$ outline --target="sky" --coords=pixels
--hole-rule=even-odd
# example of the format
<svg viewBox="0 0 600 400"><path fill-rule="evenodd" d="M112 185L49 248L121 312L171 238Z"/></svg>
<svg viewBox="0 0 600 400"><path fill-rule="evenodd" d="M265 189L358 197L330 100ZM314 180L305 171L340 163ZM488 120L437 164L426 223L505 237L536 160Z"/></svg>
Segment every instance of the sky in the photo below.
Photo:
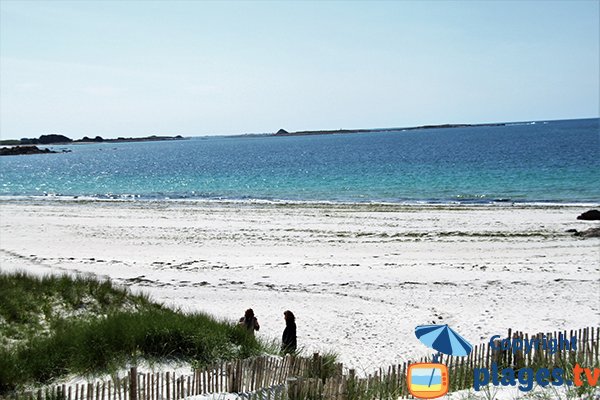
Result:
<svg viewBox="0 0 600 400"><path fill-rule="evenodd" d="M368 1L220 1L116 1L106 0L46 1L0 0L0 138L15 139L57 132L73 138L99 135L105 138L174 135L189 136L276 132L280 127L289 131L331 129L405 127L429 124L528 121L599 117L600 109L600 1Z"/></svg>

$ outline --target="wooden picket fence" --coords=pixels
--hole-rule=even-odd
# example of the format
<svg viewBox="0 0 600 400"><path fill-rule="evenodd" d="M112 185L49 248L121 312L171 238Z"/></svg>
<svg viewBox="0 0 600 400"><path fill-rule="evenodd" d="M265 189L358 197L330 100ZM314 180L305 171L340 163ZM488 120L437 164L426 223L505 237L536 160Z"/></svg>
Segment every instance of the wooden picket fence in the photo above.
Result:
<svg viewBox="0 0 600 400"><path fill-rule="evenodd" d="M494 362L500 370L509 366L515 370L527 367L535 369L543 366L550 369L560 367L566 370L573 367L577 363L584 367L600 367L600 327L590 327L583 329L531 335L509 329L506 338L526 340L538 338L538 344L528 352L523 351L497 350L501 338L492 345L489 341L483 344L474 346L473 351L466 357L439 356L439 362L448 366L450 392L472 388L475 369L480 368L490 369ZM300 398L315 398L336 400L413 398L410 394L407 386L406 377L409 366L414 363L431 362L431 357L424 357L417 361L405 363L380 369L364 378L357 378L354 370L350 370L347 376L342 377L340 382L335 381L333 393L325 381L321 391L314 389L314 383L304 388ZM543 342L553 341L570 340L576 338L576 349L564 346L550 351L544 348Z"/></svg>
<svg viewBox="0 0 600 400"><path fill-rule="evenodd" d="M177 375L173 372L159 373L140 373L133 367L126 377L105 381L67 386L61 385L19 393L13 393L3 398L18 400L176 400L199 395L233 393L239 398L251 400L297 400L304 399L347 400L411 398L406 381L406 374L411 362L382 368L366 376L361 376L353 369L345 369L341 363L333 363L330 358L315 354L311 357L279 357L265 356L223 363L195 371L189 375ZM448 366L450 391L460 390L472 387L474 368L490 368L493 362L500 368L511 367L515 369L526 367L572 367L576 362L585 367L600 367L600 327L591 327L574 331L529 335L519 332L508 331L508 338L528 340L538 338L538 345L529 352L498 350L493 349L489 342L475 347L468 357L454 357L442 356L439 361ZM577 349L562 347L553 352L543 348L543 338L549 341L577 337ZM431 358L427 357L413 362L431 362Z"/></svg>

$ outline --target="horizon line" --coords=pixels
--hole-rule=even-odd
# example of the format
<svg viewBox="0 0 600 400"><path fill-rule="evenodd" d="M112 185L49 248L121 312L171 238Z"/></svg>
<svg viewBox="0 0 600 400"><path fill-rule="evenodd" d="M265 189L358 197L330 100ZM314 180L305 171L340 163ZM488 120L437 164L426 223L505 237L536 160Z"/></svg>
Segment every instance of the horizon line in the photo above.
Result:
<svg viewBox="0 0 600 400"><path fill-rule="evenodd" d="M454 123L425 124L397 127L377 127L355 128L321 129L305 129L290 131L281 126L277 131L259 132L229 133L199 134L169 133L158 133L142 134L135 136L124 136L125 134L110 135L94 134L89 133L81 135L81 138L86 137L94 137L99 136L105 139L132 138L145 138L153 136L181 136L185 138L204 137L250 136L269 135L275 135L279 130L283 129L289 134L295 134L324 132L328 133L343 132L367 132L388 131L417 129L422 128L465 127L472 127L492 125L498 125L545 122L550 122L595 119L600 119L600 115L592 117L562 118L558 119L534 119L506 121L467 123L468 122ZM0 141L12 140L31 139L37 138L42 135L61 135L69 137L71 134L56 131L52 132L42 132L36 137L4 138L0 132Z"/></svg>

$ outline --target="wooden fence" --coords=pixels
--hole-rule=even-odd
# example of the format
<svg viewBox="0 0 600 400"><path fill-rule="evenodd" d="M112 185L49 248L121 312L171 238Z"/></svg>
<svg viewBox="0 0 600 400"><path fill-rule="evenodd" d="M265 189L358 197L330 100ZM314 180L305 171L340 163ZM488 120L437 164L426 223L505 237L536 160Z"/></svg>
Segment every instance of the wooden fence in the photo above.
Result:
<svg viewBox="0 0 600 400"><path fill-rule="evenodd" d="M500 370L509 366L515 370L526 367L536 369L542 366L548 368L561 367L566 371L578 363L584 367L600 367L600 327L590 327L584 329L532 335L513 331L509 329L506 338L528 341L537 338L537 344L528 351L523 350L515 351L498 349L501 345L501 338L492 345L489 341L474 347L468 357L454 357L442 355L438 361L448 367L450 392L473 387L473 375L476 368L490 368L494 362ZM357 378L354 369L342 377L333 377L333 387L328 387L329 382L325 380L322 386L315 388L314 382L301 387L300 398L314 398L338 400L412 398L407 387L406 376L409 366L416 362L431 362L431 356L417 361L404 363L379 370L363 378ZM567 339L571 345L572 338L576 338L576 348L564 346L548 349L548 344L558 344Z"/></svg>
<svg viewBox="0 0 600 400"><path fill-rule="evenodd" d="M72 385L60 385L19 393L13 393L4 398L27 400L176 400L199 395L233 393L235 397L253 400L279 400L318 399L337 400L411 398L406 382L406 375L410 362L379 369L368 376L359 376L354 369L345 369L341 363L335 363L329 358L314 354L312 358L287 356L283 358L267 356L224 363L196 371L189 375L177 375L173 372L159 373L139 373L135 367L130 369L128 376L107 381ZM494 349L489 342L476 346L468 357L454 357L442 356L439 361L449 367L450 392L472 387L474 368L489 368L495 362L500 369L507 367L518 368L544 366L548 368L573 366L576 362L585 367L600 366L600 327L591 327L574 331L529 335L509 330L507 338L527 340L538 338L537 344L528 352L523 350L514 352ZM548 351L543 344L577 337L576 349L564 347ZM429 357L414 362L431 362Z"/></svg>

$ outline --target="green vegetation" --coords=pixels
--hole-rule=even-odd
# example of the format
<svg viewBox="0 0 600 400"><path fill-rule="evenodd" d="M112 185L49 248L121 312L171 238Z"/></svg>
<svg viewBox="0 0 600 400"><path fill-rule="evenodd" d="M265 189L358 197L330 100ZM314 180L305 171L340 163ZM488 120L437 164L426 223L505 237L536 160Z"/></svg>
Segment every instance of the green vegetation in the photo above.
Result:
<svg viewBox="0 0 600 400"><path fill-rule="evenodd" d="M247 357L263 352L263 346L236 325L220 322L204 314L186 314L152 303L145 295L133 295L124 289L116 287L109 281L99 281L93 278L80 278L48 276L39 278L21 274L0 273L0 394L29 384L46 383L69 374L90 374L114 371L129 362L143 359L153 361L182 360L201 366L216 361Z"/></svg>
<svg viewBox="0 0 600 400"><path fill-rule="evenodd" d="M317 378L324 382L328 379L333 377L339 372L341 372L341 368L338 372L337 366L338 364L338 354L334 352L325 352L324 354L320 355L318 360L313 360L313 364L311 369L309 369L305 375L305 377L310 378Z"/></svg>
<svg viewBox="0 0 600 400"><path fill-rule="evenodd" d="M21 143L21 141L19 140L0 140L0 145L20 145Z"/></svg>

